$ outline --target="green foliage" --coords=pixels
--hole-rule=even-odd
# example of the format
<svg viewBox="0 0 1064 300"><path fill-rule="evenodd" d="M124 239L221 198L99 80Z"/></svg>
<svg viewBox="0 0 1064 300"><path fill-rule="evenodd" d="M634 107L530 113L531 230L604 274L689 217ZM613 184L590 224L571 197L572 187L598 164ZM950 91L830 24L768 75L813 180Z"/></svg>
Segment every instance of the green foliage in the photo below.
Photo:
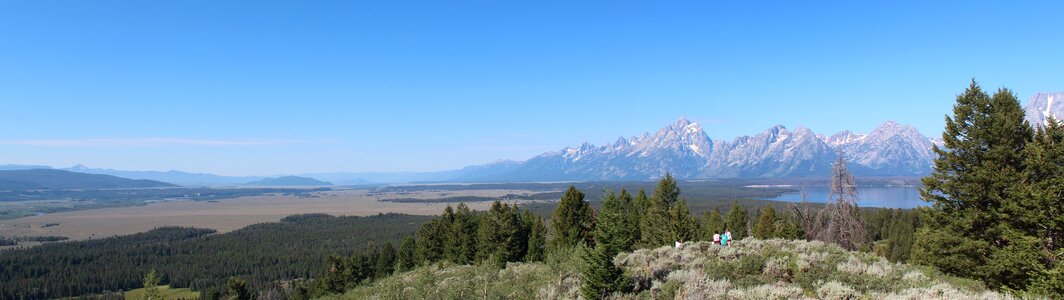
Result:
<svg viewBox="0 0 1064 300"><path fill-rule="evenodd" d="M587 201L584 200L584 193L578 190L574 187L570 186L561 199L550 220L550 227L553 237L550 241L551 248L556 249L574 247L592 243L591 233L594 225L592 209Z"/></svg>
<svg viewBox="0 0 1064 300"><path fill-rule="evenodd" d="M617 291L623 291L627 288L628 280L624 275L623 271L614 264L613 257L617 254L612 247L602 244L598 244L593 248L583 247L582 255L583 267L581 270L582 281L581 292L586 299L601 299L610 294Z"/></svg>
<svg viewBox="0 0 1064 300"><path fill-rule="evenodd" d="M397 253L395 247L390 243L386 243L384 246L378 249L374 249L374 277L379 278L391 275L395 270Z"/></svg>
<svg viewBox="0 0 1064 300"><path fill-rule="evenodd" d="M672 237L674 241L690 241L695 238L694 233L697 226L697 220L691 216L688 208L686 199L680 199L673 204L670 210L671 228Z"/></svg>
<svg viewBox="0 0 1064 300"><path fill-rule="evenodd" d="M256 298L253 292L249 288L246 281L236 277L230 277L226 283L227 291L226 299L231 300L251 300Z"/></svg>
<svg viewBox="0 0 1064 300"><path fill-rule="evenodd" d="M468 208L464 203L459 203L450 220L450 230L446 240L444 257L448 260L460 264L466 264L471 263L477 258L477 234L478 220L477 215ZM445 210L444 218L448 219L448 214Z"/></svg>
<svg viewBox="0 0 1064 300"><path fill-rule="evenodd" d="M646 217L649 212L651 204L650 200L642 187L640 188L633 201L635 210L635 215L631 219L635 227L640 228L644 224ZM643 241L642 230L640 229L635 231L635 235L633 241L636 243ZM625 190L622 188L622 199Z"/></svg>
<svg viewBox="0 0 1064 300"><path fill-rule="evenodd" d="M167 285L161 285L157 287L158 297L154 299L193 299L200 298L200 293L186 288L172 288ZM145 297L146 289L142 288L123 292L115 295L125 299L144 299ZM108 299L111 294L104 294L101 298Z"/></svg>
<svg viewBox="0 0 1064 300"><path fill-rule="evenodd" d="M547 229L542 218L537 215L532 216L532 222L530 225L530 229L528 239L528 247L525 259L525 261L541 261L544 259L546 251L546 239ZM529 215L532 214L528 211L524 211Z"/></svg>
<svg viewBox="0 0 1064 300"><path fill-rule="evenodd" d="M144 277L143 282L144 290L142 295L140 299L147 300L157 300L162 299L159 288L160 278L155 269L151 269Z"/></svg>
<svg viewBox="0 0 1064 300"><path fill-rule="evenodd" d="M703 236L702 240L712 241L712 235L722 233L724 232L724 221L719 209L716 208L711 211L713 212L707 211L705 212L703 218L703 227L701 230Z"/></svg>
<svg viewBox="0 0 1064 300"><path fill-rule="evenodd" d="M730 209L725 218L725 229L731 231L732 240L741 240L747 236L748 215L746 209L738 205L738 201L734 201Z"/></svg>
<svg viewBox="0 0 1064 300"><path fill-rule="evenodd" d="M1056 278L1044 278L1060 254L1053 241L1059 241L1064 228L1061 216L1063 200L1064 153L1059 146L1064 137L1055 121L1036 132L1024 121L1024 113L1015 96L1008 89L1000 89L989 97L974 81L957 99L953 116L947 118L943 138L945 149L934 149L938 155L931 175L923 179L922 197L934 204L925 214L926 225L918 231L912 253L913 261L937 267L949 273L979 279L994 287L1013 290L1025 290L1035 282L1054 282Z"/></svg>
<svg viewBox="0 0 1064 300"><path fill-rule="evenodd" d="M777 214L774 208L770 205L766 205L763 209L759 210L758 222L753 227L752 232L754 237L760 239L780 238L789 239L798 239L804 236L801 227L798 223L796 217L785 214Z"/></svg>
<svg viewBox="0 0 1064 300"><path fill-rule="evenodd" d="M626 238L619 244L622 251L628 251L632 250L634 246L641 238L641 230L640 226L642 219L641 208L637 200L632 197L625 189L621 189L620 193L616 196L617 202L615 210L619 212L620 218L618 224L619 230ZM603 204L605 209L605 201Z"/></svg>
<svg viewBox="0 0 1064 300"><path fill-rule="evenodd" d="M680 198L680 190L675 179L668 172L658 183L650 200L650 204L641 221L641 245L650 247L670 244L677 241L685 241L693 238L695 223L688 210L686 200Z"/></svg>
<svg viewBox="0 0 1064 300"><path fill-rule="evenodd" d="M416 247L415 257L417 262L422 263L437 261L443 258L446 235L450 228L449 220L437 218L430 221L424 224L420 227L415 235Z"/></svg>
<svg viewBox="0 0 1064 300"><path fill-rule="evenodd" d="M481 217L478 239L478 247L480 260L495 259L497 264L508 262L521 261L526 255L528 240L529 224L524 222L516 205L502 204L496 200L488 212Z"/></svg>
<svg viewBox="0 0 1064 300"><path fill-rule="evenodd" d="M417 250L417 245L413 236L408 236L403 239L397 252L396 262L396 271L406 271L412 269L420 264L417 258L416 252Z"/></svg>
<svg viewBox="0 0 1064 300"><path fill-rule="evenodd" d="M1060 262L1056 262L1055 266L1051 269L1042 269L1035 273L1033 281L1029 290L1033 293L1054 299L1059 299L1064 298L1064 265Z"/></svg>
<svg viewBox="0 0 1064 300"><path fill-rule="evenodd" d="M767 206L762 210L760 210L760 216L758 221L753 228L753 237L760 239L767 239L775 236L775 229L777 218L774 210L771 206Z"/></svg>

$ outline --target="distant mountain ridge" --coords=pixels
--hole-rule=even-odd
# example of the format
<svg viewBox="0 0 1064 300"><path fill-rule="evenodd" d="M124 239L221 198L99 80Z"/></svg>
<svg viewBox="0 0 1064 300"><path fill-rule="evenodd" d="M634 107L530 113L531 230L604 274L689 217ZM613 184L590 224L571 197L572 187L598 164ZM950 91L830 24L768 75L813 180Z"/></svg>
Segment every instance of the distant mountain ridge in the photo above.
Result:
<svg viewBox="0 0 1064 300"><path fill-rule="evenodd" d="M245 185L258 186L329 186L333 185L332 183L318 180L313 178L294 176L281 176L283 177L271 178L267 178L246 183Z"/></svg>
<svg viewBox="0 0 1064 300"><path fill-rule="evenodd" d="M211 186L234 185L240 185L248 182L262 179L267 177L261 176L226 176L203 173L192 173L173 170L167 171L129 171L99 168L90 168L80 164L72 167L63 169L64 170L83 173L111 175L124 178L153 180L173 183L186 186Z"/></svg>
<svg viewBox="0 0 1064 300"><path fill-rule="evenodd" d="M62 170L35 168L37 169L11 170L0 171L0 190L42 190L65 189L108 189L131 188L144 188L177 187L173 184L150 180L135 180L107 175L78 173Z"/></svg>

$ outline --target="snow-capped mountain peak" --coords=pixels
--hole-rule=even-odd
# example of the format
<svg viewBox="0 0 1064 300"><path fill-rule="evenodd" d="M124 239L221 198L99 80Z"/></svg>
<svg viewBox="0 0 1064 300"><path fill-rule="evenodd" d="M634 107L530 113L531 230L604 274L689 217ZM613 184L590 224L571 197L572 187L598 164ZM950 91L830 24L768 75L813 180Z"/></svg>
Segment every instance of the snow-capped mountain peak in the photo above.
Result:
<svg viewBox="0 0 1064 300"><path fill-rule="evenodd" d="M856 134L848 130L845 130L834 134L829 137L823 138L824 142L834 147L859 141L865 138L867 136L863 134Z"/></svg>
<svg viewBox="0 0 1064 300"><path fill-rule="evenodd" d="M1031 97L1025 107L1026 120L1033 126L1043 126L1050 115L1058 121L1064 119L1064 92L1058 92L1056 93L1039 93Z"/></svg>
<svg viewBox="0 0 1064 300"><path fill-rule="evenodd" d="M628 138L620 137L612 143L600 146L587 143L538 156L516 165L507 165L505 170L491 173L495 180L642 180L656 178L668 172L679 178L706 178L827 176L837 153L844 153L851 162L851 168L857 175L921 175L929 172L932 158L931 139L923 136L914 127L887 121L868 134L861 134L845 131L826 137L800 125L791 130L782 125L773 126L756 135L736 137L732 142L712 140L700 125L685 118L681 118L652 133L645 133Z"/></svg>

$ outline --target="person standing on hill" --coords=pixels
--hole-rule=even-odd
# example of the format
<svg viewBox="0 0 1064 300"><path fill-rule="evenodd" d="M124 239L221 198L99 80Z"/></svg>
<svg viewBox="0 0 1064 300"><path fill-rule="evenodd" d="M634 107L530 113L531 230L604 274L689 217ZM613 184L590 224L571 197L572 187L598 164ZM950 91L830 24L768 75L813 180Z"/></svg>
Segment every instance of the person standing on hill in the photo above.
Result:
<svg viewBox="0 0 1064 300"><path fill-rule="evenodd" d="M719 245L721 245L721 234L717 233L714 233L713 236L713 243Z"/></svg>

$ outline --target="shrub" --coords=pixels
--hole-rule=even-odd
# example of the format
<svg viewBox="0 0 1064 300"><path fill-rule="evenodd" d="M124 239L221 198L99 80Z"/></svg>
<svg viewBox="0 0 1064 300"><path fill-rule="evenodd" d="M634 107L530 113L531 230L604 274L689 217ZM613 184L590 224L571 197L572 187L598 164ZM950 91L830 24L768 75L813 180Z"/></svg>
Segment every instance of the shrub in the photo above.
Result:
<svg viewBox="0 0 1064 300"><path fill-rule="evenodd" d="M817 289L817 295L820 299L831 300L838 300L855 299L860 296L860 293L855 290L851 287L837 281L830 281Z"/></svg>

